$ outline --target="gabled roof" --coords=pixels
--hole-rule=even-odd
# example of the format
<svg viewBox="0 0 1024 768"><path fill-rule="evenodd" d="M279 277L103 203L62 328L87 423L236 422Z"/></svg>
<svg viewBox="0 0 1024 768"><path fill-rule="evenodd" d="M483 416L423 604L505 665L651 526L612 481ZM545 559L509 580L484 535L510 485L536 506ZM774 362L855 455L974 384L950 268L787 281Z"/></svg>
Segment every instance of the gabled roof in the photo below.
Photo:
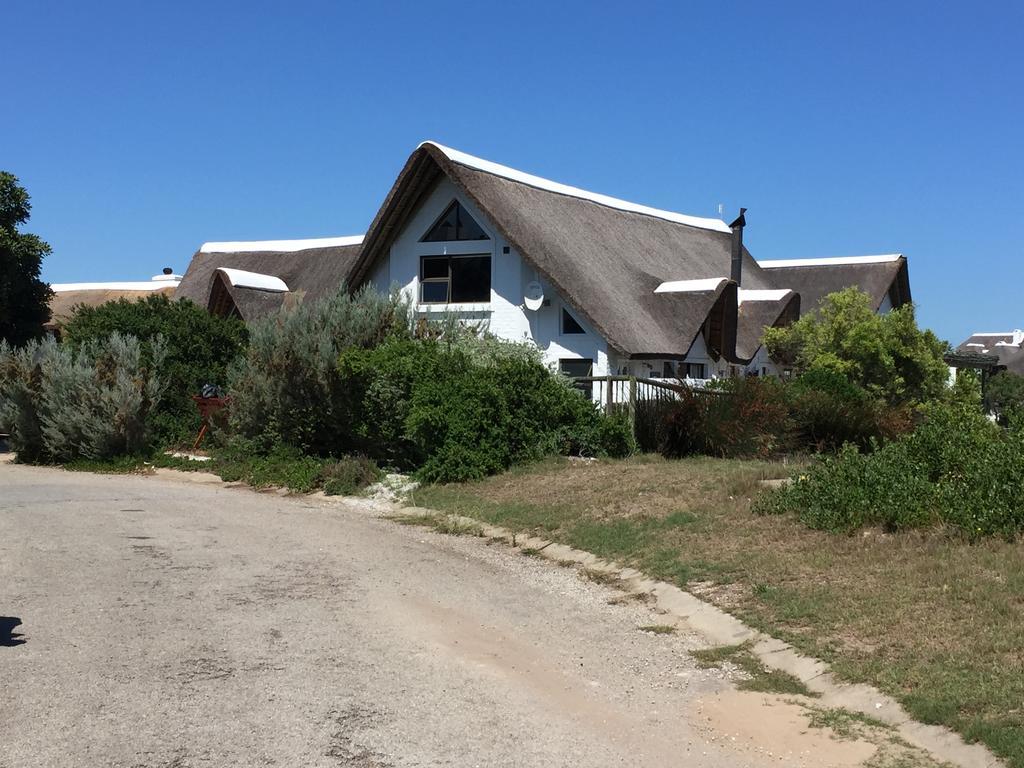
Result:
<svg viewBox="0 0 1024 768"><path fill-rule="evenodd" d="M853 286L871 295L876 311L889 294L894 307L911 302L907 259L901 254L819 258L811 259L790 259L774 261L758 261L759 265L770 284L774 287L794 290L800 294L802 311L806 313L815 310L826 295Z"/></svg>
<svg viewBox="0 0 1024 768"><path fill-rule="evenodd" d="M998 356L1000 366L1005 366L1007 370L1024 376L1024 330L988 333L976 333L957 346L956 352L961 355L977 354Z"/></svg>
<svg viewBox="0 0 1024 768"><path fill-rule="evenodd" d="M214 243L206 243L195 253L175 295L189 299L208 308L215 277L219 269L226 276L231 295L243 319L248 321L264 316L293 300L316 300L333 294L345 283L361 248L362 236L340 238ZM257 278L241 276L238 281L230 279L233 273L247 273Z"/></svg>
<svg viewBox="0 0 1024 768"><path fill-rule="evenodd" d="M619 352L627 356L683 357L727 284L730 271L731 230L724 222L654 209L553 182L458 152L428 141L414 150L372 223L350 279L354 287L367 280L376 261L383 256L419 204L443 176L448 177L534 269ZM771 288L753 258L744 250L744 286ZM655 293L664 283L705 279L708 289Z"/></svg>
<svg viewBox="0 0 1024 768"><path fill-rule="evenodd" d="M801 306L801 296L793 290L784 289L757 290L740 288L738 294L738 309L736 354L739 359L748 360L753 358L762 343L765 328L788 323L798 319Z"/></svg>

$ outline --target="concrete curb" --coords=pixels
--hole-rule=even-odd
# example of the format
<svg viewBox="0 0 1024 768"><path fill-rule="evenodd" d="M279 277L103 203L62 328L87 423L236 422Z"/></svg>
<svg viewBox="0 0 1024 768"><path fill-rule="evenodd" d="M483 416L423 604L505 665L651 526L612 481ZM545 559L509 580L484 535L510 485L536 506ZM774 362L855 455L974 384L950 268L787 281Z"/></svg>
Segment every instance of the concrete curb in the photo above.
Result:
<svg viewBox="0 0 1024 768"><path fill-rule="evenodd" d="M586 569L606 574L618 581L618 586L628 593L652 595L658 609L700 633L715 645L733 645L751 641L751 651L767 668L792 674L820 697L820 705L830 708L841 708L866 715L892 726L901 738L944 762L965 768L1004 768L1005 764L981 744L968 744L956 733L942 726L928 725L914 721L895 699L869 685L845 683L835 677L826 663L799 653L793 646L754 629L719 608L672 584L650 579L640 572L600 558L590 553L532 536L526 536L470 518L419 507L396 507L403 515L439 517L454 521L461 525L478 529L488 538L499 539L514 547L532 550L536 555L555 562L572 562Z"/></svg>

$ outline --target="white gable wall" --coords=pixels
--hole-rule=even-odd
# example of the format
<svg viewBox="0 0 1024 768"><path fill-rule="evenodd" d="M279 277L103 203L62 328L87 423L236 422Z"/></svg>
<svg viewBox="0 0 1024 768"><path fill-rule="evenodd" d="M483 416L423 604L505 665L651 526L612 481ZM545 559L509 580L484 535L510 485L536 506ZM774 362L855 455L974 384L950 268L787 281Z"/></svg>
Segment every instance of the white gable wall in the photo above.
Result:
<svg viewBox="0 0 1024 768"><path fill-rule="evenodd" d="M561 333L561 311L565 305L561 297L526 264L516 250L500 237L485 216L447 178L443 178L422 204L393 243L388 254L371 271L370 282L383 292L396 285L415 302L418 314L427 317L449 311L471 322L485 321L492 334L511 341L534 341L543 353L545 363L556 368L560 359L590 359L594 361L594 376L608 375L608 344L578 313L570 312L587 333L566 335ZM446 254L489 254L491 258L491 301L468 304L419 304L420 256ZM442 243L421 243L420 239L448 206L456 198L492 239L488 241L469 241ZM545 304L534 312L524 307L526 286L535 279L544 286Z"/></svg>

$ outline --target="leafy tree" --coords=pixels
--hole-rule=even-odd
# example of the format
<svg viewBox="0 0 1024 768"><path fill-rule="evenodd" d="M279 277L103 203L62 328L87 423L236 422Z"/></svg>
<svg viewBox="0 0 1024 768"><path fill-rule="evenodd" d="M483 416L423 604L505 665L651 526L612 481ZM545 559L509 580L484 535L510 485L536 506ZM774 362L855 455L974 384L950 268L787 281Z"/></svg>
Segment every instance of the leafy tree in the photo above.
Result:
<svg viewBox="0 0 1024 768"><path fill-rule="evenodd" d="M105 339L115 332L136 337L143 341L143 359L149 362L154 340L160 335L166 342L166 357L161 370L167 382L167 389L153 417L153 425L157 439L166 442L182 440L198 431L200 417L191 396L199 393L202 386L208 383L227 388L227 369L247 344L247 331L241 320L212 315L191 301L183 300L173 301L160 294L133 301L122 299L93 307L79 306L62 330L65 342L77 348L94 340Z"/></svg>
<svg viewBox="0 0 1024 768"><path fill-rule="evenodd" d="M1012 411L1024 409L1024 376L1007 371L1003 371L991 378L987 385L985 396L985 405L986 409L1004 421Z"/></svg>
<svg viewBox="0 0 1024 768"><path fill-rule="evenodd" d="M949 347L930 331L917 328L913 306L907 305L883 315L876 313L869 296L854 287L830 294L823 299L817 311L805 315L788 327L767 329L764 341L770 355L778 361L792 365L800 373L811 371L830 371L892 404L919 403L940 397L945 389L949 370L942 357Z"/></svg>
<svg viewBox="0 0 1024 768"><path fill-rule="evenodd" d="M0 171L0 338L15 346L44 334L43 324L50 318L49 301L53 293L48 285L39 279L42 259L51 252L50 246L35 235L19 232L18 227L29 219L31 207L29 195L13 174Z"/></svg>

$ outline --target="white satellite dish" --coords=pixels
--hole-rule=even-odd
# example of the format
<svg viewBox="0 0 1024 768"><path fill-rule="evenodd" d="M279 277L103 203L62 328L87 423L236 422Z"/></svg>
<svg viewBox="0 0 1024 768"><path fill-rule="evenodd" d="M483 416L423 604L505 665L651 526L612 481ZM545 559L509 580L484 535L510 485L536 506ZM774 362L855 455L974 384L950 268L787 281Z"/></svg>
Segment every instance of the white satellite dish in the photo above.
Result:
<svg viewBox="0 0 1024 768"><path fill-rule="evenodd" d="M544 299L544 294L542 285L537 281L531 281L526 287L524 302L527 308L533 311L537 310L543 305Z"/></svg>

